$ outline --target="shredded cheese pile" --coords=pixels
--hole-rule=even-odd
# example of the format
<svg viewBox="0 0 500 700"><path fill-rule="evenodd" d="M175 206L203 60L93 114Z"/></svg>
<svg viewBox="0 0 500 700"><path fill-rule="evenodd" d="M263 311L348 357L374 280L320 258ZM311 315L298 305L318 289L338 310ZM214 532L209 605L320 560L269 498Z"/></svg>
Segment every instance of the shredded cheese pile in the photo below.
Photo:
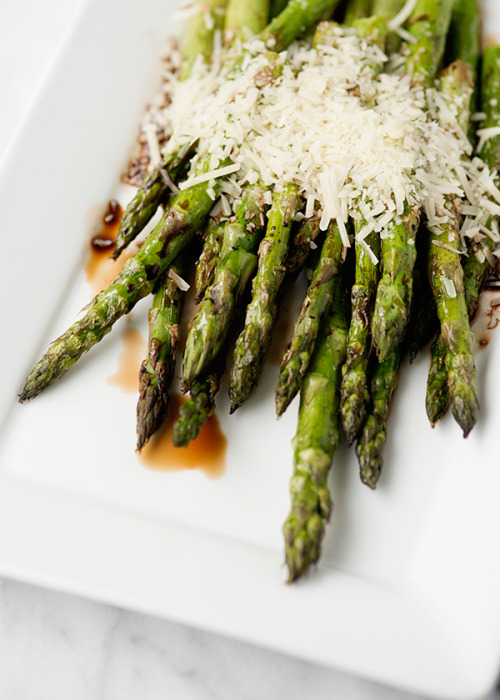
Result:
<svg viewBox="0 0 500 700"><path fill-rule="evenodd" d="M222 213L230 217L245 183L261 182L265 186L279 189L285 183L298 183L305 207L299 217L319 216L322 231L336 219L345 245L350 245L348 218L363 220L356 239L362 243L373 230L383 236L391 236L391 226L402 216L406 206L422 207L431 229L439 232L450 219L452 209L462 214L461 240L464 253L468 239L480 244L486 235L500 242L498 227L489 220L500 213L500 193L495 184L495 176L473 151L457 120L460 106L434 88L426 89L403 72L387 72L387 58L374 44L358 37L352 29L337 27L332 46L311 47L309 42L296 42L285 52L273 54L258 40L247 44L236 62L218 50L209 66L198 60L189 79L176 83L162 124L169 123L173 135L164 150L174 151L199 139L199 147L186 181L179 185L181 190L206 179L210 192L217 177L225 177ZM200 175L195 171L199 162L210 155L210 172ZM481 147L492 134L479 132ZM492 256L485 246L476 254Z"/></svg>

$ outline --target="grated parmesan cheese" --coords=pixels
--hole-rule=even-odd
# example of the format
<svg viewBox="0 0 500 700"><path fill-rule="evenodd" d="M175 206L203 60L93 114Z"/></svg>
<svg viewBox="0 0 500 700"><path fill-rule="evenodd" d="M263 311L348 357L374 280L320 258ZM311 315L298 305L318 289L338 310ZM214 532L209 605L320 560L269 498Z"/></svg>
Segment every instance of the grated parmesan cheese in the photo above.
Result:
<svg viewBox="0 0 500 700"><path fill-rule="evenodd" d="M165 106L150 116L150 123L173 133L169 142L160 141L162 153L185 148L199 138L197 152L185 181L178 186L181 190L209 181L209 195L215 195L214 182L223 177L221 208L225 216L231 216L229 200L240 197L243 186L259 182L266 188L265 202L270 203L272 190L289 181L297 184L305 206L295 219L318 216L322 232L335 220L345 247L351 245L347 222L352 218L366 221L356 239L362 244L369 233L375 231L383 238L391 237L393 228L408 206L422 208L433 231L437 233L458 213L462 218L459 238L464 248L468 240L479 244L491 226L491 217L500 214L500 191L495 182L497 174L490 171L478 155L474 155L458 118L462 105L433 88L427 89L400 70L404 56L392 56L390 62L380 49L348 28L337 27L332 45L312 48L309 41L295 42L281 54L271 54L262 42L254 40L233 50L243 58L237 64L220 43L210 64L196 61L191 77L182 82L170 81ZM500 135L500 126L479 130L478 154L488 139ZM409 0L392 23L399 32L416 1ZM209 157L209 171L201 174L196 170L203 158ZM472 117L478 122L483 115L479 113ZM144 133L154 133L147 125ZM373 251L367 251L375 263Z"/></svg>
<svg viewBox="0 0 500 700"><path fill-rule="evenodd" d="M171 278L181 291L187 292L190 288L190 285L180 276L171 268L170 268L168 272L168 277Z"/></svg>
<svg viewBox="0 0 500 700"><path fill-rule="evenodd" d="M443 278L443 282L447 295L451 298L456 298L457 294L455 286L453 280L452 280L448 278Z"/></svg>

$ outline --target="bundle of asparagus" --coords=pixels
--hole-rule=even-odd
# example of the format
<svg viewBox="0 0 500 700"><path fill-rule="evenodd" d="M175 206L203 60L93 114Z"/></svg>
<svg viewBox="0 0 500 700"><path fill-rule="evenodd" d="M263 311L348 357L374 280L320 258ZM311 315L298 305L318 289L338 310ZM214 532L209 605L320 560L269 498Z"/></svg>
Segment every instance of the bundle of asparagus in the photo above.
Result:
<svg viewBox="0 0 500 700"><path fill-rule="evenodd" d="M349 444L355 442L362 481L374 489L380 474L390 403L398 382L402 358L410 346L412 355L436 332L426 407L433 425L450 406L466 437L478 419L479 407L469 319L474 315L481 287L497 256L500 195L496 182L500 153L500 47L487 48L483 54L481 80L476 80L479 57L479 12L476 0L350 0L343 16L336 0L291 0L287 3L264 0L196 0L182 40L182 61L170 114L172 132L158 164L152 168L124 214L114 252L115 259L136 238L161 206L162 218L112 284L93 299L84 315L54 342L26 379L19 401L31 399L61 376L145 295L155 293L149 317L149 350L141 369L137 417L138 451L150 438L164 419L175 365L185 277L194 263L194 250L202 249L194 268L198 309L191 322L183 357L182 384L190 394L172 431L175 445L187 445L213 411L231 346L229 389L232 413L250 397L260 378L284 286L307 268L310 280L290 345L282 361L276 392L276 412L281 416L297 393L301 393L291 486L291 510L284 526L286 559L291 582L318 561L332 502L327 481L334 454L343 432ZM471 103L481 96L481 127L475 135L470 123ZM429 281L414 294L415 267L424 259Z"/></svg>

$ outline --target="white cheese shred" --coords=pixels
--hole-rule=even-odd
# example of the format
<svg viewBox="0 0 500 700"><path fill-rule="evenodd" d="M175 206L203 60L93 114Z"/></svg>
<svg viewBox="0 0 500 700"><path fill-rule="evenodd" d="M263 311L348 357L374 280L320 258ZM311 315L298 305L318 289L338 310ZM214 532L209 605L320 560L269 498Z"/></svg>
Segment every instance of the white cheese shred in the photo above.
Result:
<svg viewBox="0 0 500 700"><path fill-rule="evenodd" d="M455 286L453 280L452 280L448 278L443 278L443 284L445 288L447 295L451 298L456 298L457 294Z"/></svg>
<svg viewBox="0 0 500 700"><path fill-rule="evenodd" d="M398 14L388 23L388 27L389 31L394 31L402 26L410 16L415 8L417 4L417 0L408 0Z"/></svg>
<svg viewBox="0 0 500 700"><path fill-rule="evenodd" d="M227 166L212 170L190 178L179 184L179 189L182 191L194 186L210 180L223 177L239 171L241 167L237 164Z"/></svg>
<svg viewBox="0 0 500 700"><path fill-rule="evenodd" d="M190 289L190 285L180 276L171 268L170 268L168 272L168 277L173 280L179 289L184 292L188 291Z"/></svg>

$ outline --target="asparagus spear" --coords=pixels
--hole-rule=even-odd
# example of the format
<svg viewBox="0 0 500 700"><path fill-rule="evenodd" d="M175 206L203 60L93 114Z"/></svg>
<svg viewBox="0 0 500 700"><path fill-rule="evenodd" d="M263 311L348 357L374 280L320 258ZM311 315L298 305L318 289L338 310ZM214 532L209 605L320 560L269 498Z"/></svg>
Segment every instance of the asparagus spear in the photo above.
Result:
<svg viewBox="0 0 500 700"><path fill-rule="evenodd" d="M129 312L140 299L152 292L158 279L162 276L181 251L192 239L195 231L201 227L213 204L211 197L207 192L208 182L202 182L174 196L167 211L135 255L126 262L121 271L110 286L96 295L90 303L84 316L53 342L43 357L35 366L27 378L20 396L20 402L33 398L49 385L58 379L86 352L107 334L118 319ZM216 192L220 191L220 181L214 185ZM208 162L203 165L208 170Z"/></svg>
<svg viewBox="0 0 500 700"><path fill-rule="evenodd" d="M298 424L294 442L294 473L290 483L291 509L284 525L285 551L290 583L300 577L319 557L326 524L331 514L332 504L327 479L334 453L340 441L339 406L339 394L342 365L345 357L348 327L348 300L341 275L335 276L334 299L329 316L325 318L312 359L302 385Z"/></svg>
<svg viewBox="0 0 500 700"><path fill-rule="evenodd" d="M121 253L140 233L156 212L169 188L168 179L175 180L187 161L194 154L191 147L187 152L183 149L166 154L161 161L146 177L141 187L127 206L122 218L115 243L115 247L111 257L116 260ZM182 56L180 80L188 79L196 59L201 55L207 62L211 57L214 31L222 29L225 9L228 0L197 0L197 10L187 23L181 49ZM205 20L207 11L212 15L213 25Z"/></svg>
<svg viewBox="0 0 500 700"><path fill-rule="evenodd" d="M376 363L370 385L371 407L356 445L356 453L359 460L361 481L374 490L380 475L383 463L382 454L387 434L387 424L391 401L398 382L401 359L401 346L398 346L384 361Z"/></svg>
<svg viewBox="0 0 500 700"><path fill-rule="evenodd" d="M190 391L190 398L179 407L179 417L174 424L172 437L174 445L178 447L182 446L185 447L198 436L204 423L215 412L215 396L219 389L222 372L212 371L204 377L194 382Z"/></svg>
<svg viewBox="0 0 500 700"><path fill-rule="evenodd" d="M276 301L286 270L285 263L293 217L297 212L300 202L297 185L290 184L284 186L281 192L274 192L265 235L259 247L258 268L253 284L252 299L247 308L244 327L236 342L232 360L229 392L231 403L231 413L241 406L255 389L261 374L264 360L268 350L277 309Z"/></svg>
<svg viewBox="0 0 500 700"><path fill-rule="evenodd" d="M416 288L413 295L410 320L404 342L407 346L410 363L414 360L420 350L436 335L439 325L437 317L435 302L428 278L427 269L428 250L427 237L424 226L421 225L417 238L417 259L415 269L415 278Z"/></svg>
<svg viewBox="0 0 500 700"><path fill-rule="evenodd" d="M405 4L405 0L374 0L373 5L373 14L380 17L384 17L388 21L394 19L403 8ZM401 38L394 32L390 30L386 37L385 50L386 54L388 55L396 53L399 49L401 45Z"/></svg>
<svg viewBox="0 0 500 700"><path fill-rule="evenodd" d="M384 274L379 284L377 295L377 300L372 329L380 360L375 365L371 386L372 407L356 447L362 481L372 488L376 485L382 466L382 452L386 441L387 421L391 400L398 382L402 351L401 342L406 330L411 305L413 276L416 257L416 236L419 220L419 210L411 210L407 204L402 223L393 223L390 235L382 243L382 254ZM435 57L425 56L430 47L424 42L425 51L420 46L421 55L417 58L417 48L414 44L407 67L420 75L424 81L430 81L438 62ZM425 36L424 27L427 23L427 31L434 29L438 55L443 52L444 40L440 33L446 25L446 20L442 23L435 24L435 17L416 17L417 7L413 15L413 36Z"/></svg>
<svg viewBox="0 0 500 700"><path fill-rule="evenodd" d="M438 247L430 257L429 273L431 277L441 326L441 337L446 347L446 366L452 411L455 418L461 427L466 438L475 424L479 414L479 405L475 365L472 351L473 335L470 329L463 285L463 276L457 243L458 229L456 223L444 227L441 235L432 234L431 243L443 242L456 248L456 252ZM443 280L451 280L455 291L451 297ZM450 233L455 234L455 239L449 240ZM436 420L431 414L431 423Z"/></svg>
<svg viewBox="0 0 500 700"><path fill-rule="evenodd" d="M137 448L139 452L156 430L163 419L168 405L170 386L174 375L175 365L175 351L179 335L179 321L183 297L183 293L176 282L167 274L166 279L161 281L149 313L149 327L148 356L142 363L139 375L139 397L137 407ZM173 264L171 269L178 275L183 275L184 264L180 261Z"/></svg>
<svg viewBox="0 0 500 700"><path fill-rule="evenodd" d="M476 84L478 62L480 51L480 44L481 26L480 9L478 0L460 0L460 2L455 2L452 13L450 30L448 38L447 59L450 63L455 60L460 59L470 67L473 71L472 78Z"/></svg>
<svg viewBox="0 0 500 700"><path fill-rule="evenodd" d="M430 280L436 302L437 310L441 326L441 336L446 349L445 359L452 412L463 431L465 438L475 424L479 414L479 402L477 392L475 366L472 352L473 336L470 330L463 280L463 274L459 249L459 216L449 209L449 222L439 229L435 228L430 233L429 259L428 263ZM468 110L472 72L470 68L461 61L456 61L442 73L440 82L442 92L452 98L465 95L468 99L462 108L461 121L468 121Z"/></svg>
<svg viewBox="0 0 500 700"><path fill-rule="evenodd" d="M307 219L303 219L297 227L295 234L292 229L292 238L290 244L290 248L286 262L287 273L290 278L296 277L303 267L311 250L311 244L315 246L315 241L320 232L320 219L316 216Z"/></svg>
<svg viewBox="0 0 500 700"><path fill-rule="evenodd" d="M425 85L432 85L441 65L455 0L418 0L416 5L408 21L408 30L415 40L408 43L408 57L406 63L406 71L417 80L421 80Z"/></svg>
<svg viewBox="0 0 500 700"><path fill-rule="evenodd" d="M339 4L339 0L290 0L280 14L272 20L266 29L260 33L259 38L273 51L279 52L287 48L290 43L302 35L322 18L330 16Z"/></svg>
<svg viewBox="0 0 500 700"><path fill-rule="evenodd" d="M246 189L232 221L225 226L223 246L220 261L216 269L213 283L206 291L198 311L192 321L186 342L183 366L183 384L189 388L197 377L203 374L224 347L229 333L234 312L257 266L256 250L264 229L266 206L264 200L265 189L257 184Z"/></svg>
<svg viewBox="0 0 500 700"><path fill-rule="evenodd" d="M344 24L350 25L359 18L368 17L372 14L372 8L373 4L372 0L350 0L347 7L344 17Z"/></svg>
<svg viewBox="0 0 500 700"><path fill-rule="evenodd" d="M454 6L453 10L447 50L447 55L453 60L461 59L469 66L474 86L476 83L477 69L480 47L480 23L479 8L477 0L463 0ZM446 365L446 346L442 338L438 336L432 345L431 356L431 364L427 380L426 411L430 422L433 427L447 412L450 402L450 398ZM475 274L475 264L470 262L471 258L477 262L477 258L473 255L464 264L464 285L466 301L470 320L475 312L479 290ZM472 110L476 105L478 92L475 86L471 100ZM471 123L469 130L470 139L474 139L474 131Z"/></svg>
<svg viewBox="0 0 500 700"><path fill-rule="evenodd" d="M280 374L276 388L276 408L278 417L282 415L299 390L302 379L307 370L317 336L323 317L328 314L332 302L336 276L339 272L343 247L338 226L333 221L328 229L318 262L316 266L299 315L295 325L291 343L281 362Z"/></svg>
<svg viewBox="0 0 500 700"><path fill-rule="evenodd" d="M346 360L343 370L341 393L341 410L342 424L349 444L351 444L364 423L369 399L368 384L368 364L371 345L370 326L379 274L379 267L364 247L357 244L356 249L355 281L351 293L351 321L349 331ZM378 234L371 233L366 240L366 244L373 254L378 258L380 242ZM354 225L356 235L367 223L363 220L357 220Z"/></svg>
<svg viewBox="0 0 500 700"><path fill-rule="evenodd" d="M373 340L379 359L383 360L391 354L402 341L410 317L413 286L413 272L416 259L416 236L420 221L421 205L410 206L406 201L402 218L391 223L382 239L382 276L378 287L372 326ZM454 0L419 0L409 19L409 31L416 41L408 43L408 56L406 62L406 70L425 85L432 85L443 56Z"/></svg>
<svg viewBox="0 0 500 700"><path fill-rule="evenodd" d="M220 221L220 217L210 218L205 234L205 239L201 253L196 265L195 276L195 286L196 292L195 303L200 303L206 291L213 281L216 267L218 263L222 244L224 228L224 223Z"/></svg>
<svg viewBox="0 0 500 700"><path fill-rule="evenodd" d="M416 257L416 239L420 218L420 206L410 207L407 203L401 221L394 221L389 225L381 242L382 266L383 271L378 286L371 328L374 342L380 362L388 357L401 342L404 336L410 315L413 286L413 276Z"/></svg>
<svg viewBox="0 0 500 700"><path fill-rule="evenodd" d="M273 18L280 14L285 8L289 0L271 0L270 7L270 17Z"/></svg>
<svg viewBox="0 0 500 700"><path fill-rule="evenodd" d="M245 41L257 34L268 24L270 0L252 0L251 4L246 0L229 0L226 13L224 31L226 43L232 44L236 38Z"/></svg>
<svg viewBox="0 0 500 700"><path fill-rule="evenodd" d="M184 29L181 42L181 59L180 80L185 80L190 76L195 62L200 56L208 63L211 59L215 32L223 29L229 0L195 0L194 11L190 16ZM209 15L210 21L206 21Z"/></svg>
<svg viewBox="0 0 500 700"><path fill-rule="evenodd" d="M378 16L384 17L389 20L394 18L394 17L402 8L404 4L405 0L372 0L371 5L373 15Z"/></svg>
<svg viewBox="0 0 500 700"><path fill-rule="evenodd" d="M481 109L486 116L481 125L483 129L497 126L500 122L500 71L500 46L489 46L484 49L482 60L481 103ZM479 246L472 246L464 266L464 283L467 299L469 314L471 318L475 315L478 303L479 295L490 266L490 261L481 254ZM487 140L480 155L490 169L499 172L500 168L500 136L495 136ZM492 252L495 246L495 241L487 237L483 242ZM493 220L493 216L487 223L485 227L491 230Z"/></svg>
<svg viewBox="0 0 500 700"><path fill-rule="evenodd" d="M432 427L444 416L447 411L450 404L450 395L448 383L448 373L446 363L446 346L440 333L432 344L431 355L431 363L427 379L426 402L426 412Z"/></svg>

